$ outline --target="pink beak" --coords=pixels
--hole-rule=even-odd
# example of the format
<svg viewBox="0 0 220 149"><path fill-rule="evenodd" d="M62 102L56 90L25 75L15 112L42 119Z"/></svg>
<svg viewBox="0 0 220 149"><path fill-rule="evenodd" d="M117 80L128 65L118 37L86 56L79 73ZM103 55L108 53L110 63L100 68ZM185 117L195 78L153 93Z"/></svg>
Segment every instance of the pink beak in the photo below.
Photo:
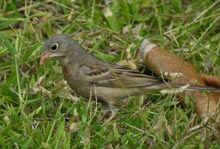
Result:
<svg viewBox="0 0 220 149"><path fill-rule="evenodd" d="M40 65L44 64L48 59L49 58L50 58L51 53L47 53L47 54L42 55L40 61Z"/></svg>

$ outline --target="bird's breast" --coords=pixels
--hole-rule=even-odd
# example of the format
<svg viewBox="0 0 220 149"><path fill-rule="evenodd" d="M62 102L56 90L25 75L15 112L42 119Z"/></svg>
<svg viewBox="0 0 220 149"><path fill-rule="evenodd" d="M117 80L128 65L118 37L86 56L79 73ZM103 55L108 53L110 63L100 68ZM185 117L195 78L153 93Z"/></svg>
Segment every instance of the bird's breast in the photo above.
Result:
<svg viewBox="0 0 220 149"><path fill-rule="evenodd" d="M63 66L62 69L64 76L67 76L68 74L68 70L66 66Z"/></svg>
<svg viewBox="0 0 220 149"><path fill-rule="evenodd" d="M78 94L84 97L84 98L88 98L90 93L89 86L87 83L87 82L82 74L80 74L80 72L76 66L74 67L75 66L70 67L70 68L66 66L62 66L63 73L66 80L69 86Z"/></svg>

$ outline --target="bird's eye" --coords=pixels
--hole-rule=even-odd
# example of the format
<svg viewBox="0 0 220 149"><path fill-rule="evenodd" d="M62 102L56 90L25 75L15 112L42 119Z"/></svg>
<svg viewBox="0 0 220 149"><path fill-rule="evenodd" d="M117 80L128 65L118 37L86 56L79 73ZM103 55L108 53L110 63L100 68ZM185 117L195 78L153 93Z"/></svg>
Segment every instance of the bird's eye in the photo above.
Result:
<svg viewBox="0 0 220 149"><path fill-rule="evenodd" d="M58 48L58 43L55 43L51 45L50 50L52 51L56 51Z"/></svg>

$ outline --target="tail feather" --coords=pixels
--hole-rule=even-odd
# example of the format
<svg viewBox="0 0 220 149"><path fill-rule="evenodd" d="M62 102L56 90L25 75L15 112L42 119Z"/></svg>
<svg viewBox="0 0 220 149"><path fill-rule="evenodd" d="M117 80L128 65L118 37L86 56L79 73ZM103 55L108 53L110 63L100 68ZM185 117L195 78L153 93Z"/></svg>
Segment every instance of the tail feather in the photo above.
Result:
<svg viewBox="0 0 220 149"><path fill-rule="evenodd" d="M216 92L220 92L220 88L218 88L207 86L194 85L186 84L175 84L174 87L177 88L183 88L185 90L194 90L207 91Z"/></svg>
<svg viewBox="0 0 220 149"><path fill-rule="evenodd" d="M149 84L143 86L143 89L142 87L138 88L143 90L144 93L147 90L161 90L161 93L167 94L172 93L170 94L180 93L184 91L191 90L197 91L195 90L199 91L203 91L216 92L220 92L220 88L218 88L207 86L196 85L186 84L173 84L168 82L164 83L166 82L161 82L159 84L158 82Z"/></svg>

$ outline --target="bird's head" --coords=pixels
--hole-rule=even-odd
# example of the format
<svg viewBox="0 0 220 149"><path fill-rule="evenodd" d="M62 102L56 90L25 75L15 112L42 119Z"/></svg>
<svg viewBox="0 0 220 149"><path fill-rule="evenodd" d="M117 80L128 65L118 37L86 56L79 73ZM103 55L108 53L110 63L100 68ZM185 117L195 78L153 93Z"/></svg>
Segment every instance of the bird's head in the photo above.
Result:
<svg viewBox="0 0 220 149"><path fill-rule="evenodd" d="M72 44L73 46L73 42L74 42L70 36L62 34L57 34L59 35L56 35L46 41L43 46L42 49L40 64L44 64L48 59L53 59L51 58L58 59L63 59L67 56L69 51L70 51L71 47Z"/></svg>

